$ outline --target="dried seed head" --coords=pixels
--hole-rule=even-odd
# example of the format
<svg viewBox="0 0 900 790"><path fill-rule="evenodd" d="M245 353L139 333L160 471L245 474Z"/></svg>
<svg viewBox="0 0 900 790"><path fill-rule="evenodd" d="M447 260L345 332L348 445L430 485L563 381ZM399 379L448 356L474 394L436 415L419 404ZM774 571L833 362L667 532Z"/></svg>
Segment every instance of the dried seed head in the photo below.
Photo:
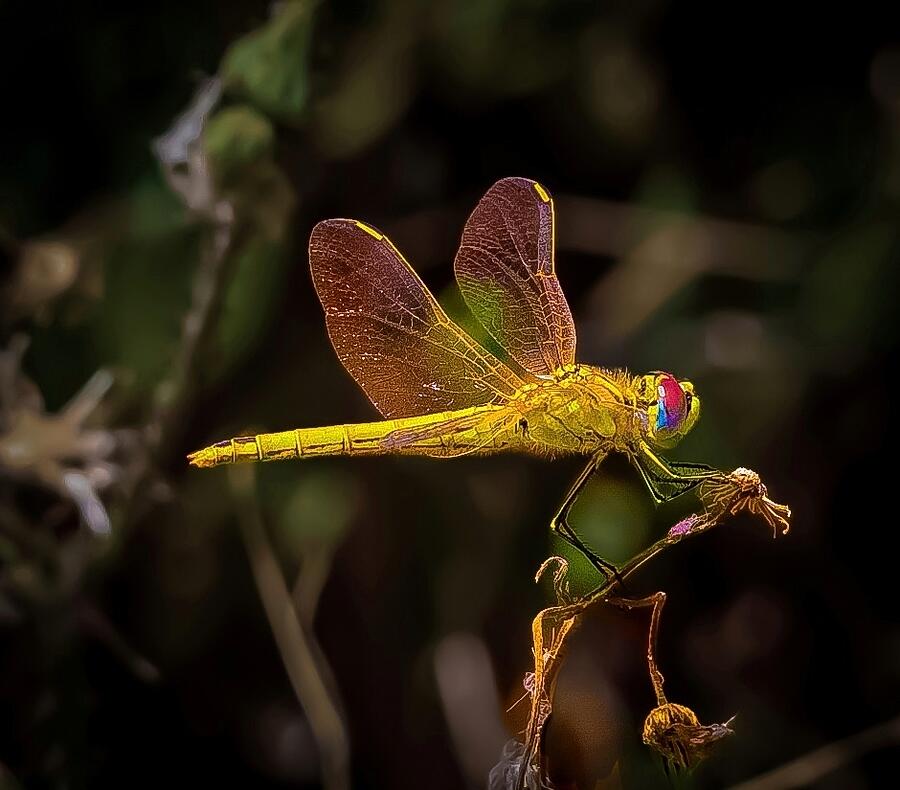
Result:
<svg viewBox="0 0 900 790"><path fill-rule="evenodd" d="M652 710L645 720L643 731L643 741L661 755L673 770L691 771L708 756L714 744L733 732L729 726L732 720L723 724L701 725L695 713L688 707L672 703L665 703Z"/></svg>

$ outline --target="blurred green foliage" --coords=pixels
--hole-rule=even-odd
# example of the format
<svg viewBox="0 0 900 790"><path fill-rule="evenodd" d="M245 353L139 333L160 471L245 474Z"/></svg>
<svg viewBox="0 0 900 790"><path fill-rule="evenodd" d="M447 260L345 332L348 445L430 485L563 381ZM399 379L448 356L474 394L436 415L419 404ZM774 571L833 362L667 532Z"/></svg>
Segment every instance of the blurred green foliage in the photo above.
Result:
<svg viewBox="0 0 900 790"><path fill-rule="evenodd" d="M275 134L271 122L263 115L246 105L236 105L225 108L211 117L204 129L204 149L210 158L218 189L233 191L240 197L242 180L256 177L255 167L271 165L275 141Z"/></svg>
<svg viewBox="0 0 900 790"><path fill-rule="evenodd" d="M357 482L343 471L326 469L301 476L293 474L288 480L288 485L280 487L280 495L269 502L272 518L279 522L283 537L297 558L301 558L309 543L335 546L359 514L360 498Z"/></svg>
<svg viewBox="0 0 900 790"><path fill-rule="evenodd" d="M209 355L216 362L209 373L212 381L224 375L254 349L268 326L269 305L275 301L283 283L287 261L285 250L290 241L290 220L295 208L295 194L290 182L274 160L274 129L268 118L246 105L232 105L224 108L213 115L204 129L204 145L217 187L236 215L237 236L228 255L233 258L217 324L216 345Z"/></svg>
<svg viewBox="0 0 900 790"><path fill-rule="evenodd" d="M230 45L223 56L220 72L228 90L254 104L264 112L275 118L289 122L300 122L306 109L309 92L308 60L312 37L312 22L317 3L313 0L286 0L273 8L273 14L268 22Z"/></svg>

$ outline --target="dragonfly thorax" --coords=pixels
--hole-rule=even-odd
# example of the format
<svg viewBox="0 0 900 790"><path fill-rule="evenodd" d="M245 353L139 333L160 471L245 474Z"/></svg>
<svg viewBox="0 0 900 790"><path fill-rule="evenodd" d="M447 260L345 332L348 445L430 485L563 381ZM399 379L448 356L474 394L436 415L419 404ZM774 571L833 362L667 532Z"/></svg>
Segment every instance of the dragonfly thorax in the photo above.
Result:
<svg viewBox="0 0 900 790"><path fill-rule="evenodd" d="M521 417L519 424L523 440L529 449L552 454L572 452L582 454L593 453L601 449L624 449L635 432L635 406L629 402L625 389L631 377L623 371L610 371L583 365L572 365L557 369L552 376L537 383L530 383L519 391L514 399Z"/></svg>

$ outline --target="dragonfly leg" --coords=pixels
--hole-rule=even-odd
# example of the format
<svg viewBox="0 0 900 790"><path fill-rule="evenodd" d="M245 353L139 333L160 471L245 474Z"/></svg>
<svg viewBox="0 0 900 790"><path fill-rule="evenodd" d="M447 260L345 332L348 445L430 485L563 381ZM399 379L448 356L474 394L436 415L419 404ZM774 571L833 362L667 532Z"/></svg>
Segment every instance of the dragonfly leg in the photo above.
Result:
<svg viewBox="0 0 900 790"><path fill-rule="evenodd" d="M664 678L657 665L655 656L656 652L659 626L662 609L666 600L666 592L657 592L643 598L637 599L610 597L606 599L608 603L629 611L639 608L652 607L647 648L647 658L650 677L659 705L663 705L667 702L663 688Z"/></svg>
<svg viewBox="0 0 900 790"><path fill-rule="evenodd" d="M711 477L721 475L719 470L704 464L667 461L655 453L645 442L630 457L640 472L648 489L657 504L669 501L690 491Z"/></svg>
<svg viewBox="0 0 900 790"><path fill-rule="evenodd" d="M605 456L605 453L599 453L593 457L572 485L550 524L551 531L557 533L588 559L595 568L606 578L614 578L621 583L621 579L616 566L598 555L583 542L568 522L568 517L572 507L586 484Z"/></svg>

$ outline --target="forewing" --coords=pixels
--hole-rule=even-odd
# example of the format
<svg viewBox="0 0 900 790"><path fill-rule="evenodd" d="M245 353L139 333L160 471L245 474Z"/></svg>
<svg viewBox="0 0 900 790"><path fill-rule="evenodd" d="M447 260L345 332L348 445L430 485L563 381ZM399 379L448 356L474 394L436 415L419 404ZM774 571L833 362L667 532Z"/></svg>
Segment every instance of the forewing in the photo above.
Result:
<svg viewBox="0 0 900 790"><path fill-rule="evenodd" d="M419 415L500 402L514 394L525 382L453 323L389 239L365 224L343 218L320 222L311 233L309 252L312 278L325 312L329 337L342 363L385 417L392 418Z"/></svg>
<svg viewBox="0 0 900 790"><path fill-rule="evenodd" d="M455 272L460 289L470 309L491 336L522 368L536 375L545 375L575 361L576 334L572 315L555 273L554 250L554 212L552 198L540 184L523 178L506 178L496 183L483 197L467 221L455 262Z"/></svg>

